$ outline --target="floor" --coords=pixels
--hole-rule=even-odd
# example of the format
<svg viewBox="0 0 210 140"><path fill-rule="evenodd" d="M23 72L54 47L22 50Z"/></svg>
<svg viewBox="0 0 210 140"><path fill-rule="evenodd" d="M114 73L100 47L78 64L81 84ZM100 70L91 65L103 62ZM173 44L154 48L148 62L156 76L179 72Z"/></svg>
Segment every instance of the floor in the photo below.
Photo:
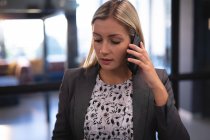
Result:
<svg viewBox="0 0 210 140"><path fill-rule="evenodd" d="M23 95L19 97L19 104L15 106L4 107L0 107L0 140L50 140L52 135L52 131L54 126L56 111L57 113L58 92L50 92L50 118L51 120L49 125L46 120L45 107L45 102L44 98L43 93L31 94L27 95ZM192 140L207 140L209 135L210 125L210 120L206 119L207 120L199 119L197 116L196 118L189 113L182 109L180 109L180 114L181 118L189 133Z"/></svg>
<svg viewBox="0 0 210 140"><path fill-rule="evenodd" d="M47 123L45 103L44 96L42 93L38 93L34 94L26 95L19 97L19 102L18 106L13 106L0 108L0 140L50 140L52 135L52 130L54 126L56 111L57 113L57 102L58 104L57 96L57 92L52 92L54 93L50 93L50 119L51 119L49 124Z"/></svg>

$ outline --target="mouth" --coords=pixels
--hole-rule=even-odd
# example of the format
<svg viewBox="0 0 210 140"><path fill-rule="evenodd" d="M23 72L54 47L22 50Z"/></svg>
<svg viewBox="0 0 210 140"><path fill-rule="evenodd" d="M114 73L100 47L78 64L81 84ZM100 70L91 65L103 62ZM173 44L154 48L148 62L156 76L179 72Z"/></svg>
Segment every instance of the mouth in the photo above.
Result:
<svg viewBox="0 0 210 140"><path fill-rule="evenodd" d="M102 64L107 65L109 65L113 60L112 59L102 58L100 60Z"/></svg>

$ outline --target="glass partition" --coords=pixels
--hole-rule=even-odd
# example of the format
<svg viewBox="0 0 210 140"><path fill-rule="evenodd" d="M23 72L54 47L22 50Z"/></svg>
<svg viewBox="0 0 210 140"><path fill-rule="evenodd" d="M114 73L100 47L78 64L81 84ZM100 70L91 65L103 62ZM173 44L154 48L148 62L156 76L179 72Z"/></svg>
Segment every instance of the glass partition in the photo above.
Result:
<svg viewBox="0 0 210 140"><path fill-rule="evenodd" d="M47 82L60 81L63 75L64 69L64 64L66 60L67 36L67 22L65 17L62 13L50 17L45 19L8 19L0 20L0 82L0 86L26 84L41 82Z"/></svg>
<svg viewBox="0 0 210 140"><path fill-rule="evenodd" d="M1 42L1 47L0 66L1 75L0 76L0 86L5 85L15 85L20 84L31 83L33 80L33 76L38 73L42 73L42 65L40 65L43 57L43 50L42 52L44 35L43 32L43 21L39 19L8 19L6 20L1 20L0 23L2 39Z"/></svg>

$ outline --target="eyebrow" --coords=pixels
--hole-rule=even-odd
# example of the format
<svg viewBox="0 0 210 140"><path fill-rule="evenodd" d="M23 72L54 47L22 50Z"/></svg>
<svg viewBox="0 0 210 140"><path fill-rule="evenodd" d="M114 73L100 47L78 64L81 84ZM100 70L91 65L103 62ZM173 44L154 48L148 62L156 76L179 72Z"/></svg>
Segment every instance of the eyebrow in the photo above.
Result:
<svg viewBox="0 0 210 140"><path fill-rule="evenodd" d="M119 37L123 36L121 34L117 34L113 33L114 34L111 34L107 37L121 36ZM101 35L95 32L93 32L93 35L101 36Z"/></svg>

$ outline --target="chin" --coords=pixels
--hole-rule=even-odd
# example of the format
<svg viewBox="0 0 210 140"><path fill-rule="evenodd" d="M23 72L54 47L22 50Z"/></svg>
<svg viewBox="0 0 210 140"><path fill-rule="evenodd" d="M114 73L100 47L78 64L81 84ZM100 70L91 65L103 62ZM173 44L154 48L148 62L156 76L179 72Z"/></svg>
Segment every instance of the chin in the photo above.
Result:
<svg viewBox="0 0 210 140"><path fill-rule="evenodd" d="M106 66L101 65L101 69L108 70L113 70L115 68Z"/></svg>
<svg viewBox="0 0 210 140"><path fill-rule="evenodd" d="M119 69L119 67L109 66L107 66L101 65L101 69L109 71L113 71Z"/></svg>
<svg viewBox="0 0 210 140"><path fill-rule="evenodd" d="M100 67L105 70L110 70L114 69L114 67L110 65L106 65L100 64Z"/></svg>

